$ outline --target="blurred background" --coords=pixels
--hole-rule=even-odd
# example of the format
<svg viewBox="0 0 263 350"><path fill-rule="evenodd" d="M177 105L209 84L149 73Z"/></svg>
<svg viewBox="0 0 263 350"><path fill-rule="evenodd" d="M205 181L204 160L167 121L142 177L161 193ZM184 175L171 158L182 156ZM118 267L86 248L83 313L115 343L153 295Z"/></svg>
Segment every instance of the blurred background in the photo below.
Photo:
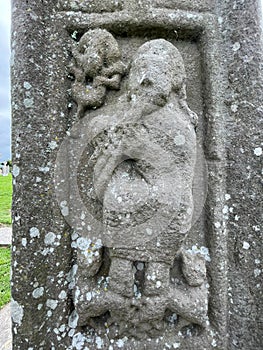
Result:
<svg viewBox="0 0 263 350"><path fill-rule="evenodd" d="M10 37L11 15L11 0L0 0L0 34L1 32L0 41L0 51L1 55L0 64L0 164L11 159L10 142L10 122L11 118L10 97L10 81L9 77L10 71L9 67L10 55Z"/></svg>

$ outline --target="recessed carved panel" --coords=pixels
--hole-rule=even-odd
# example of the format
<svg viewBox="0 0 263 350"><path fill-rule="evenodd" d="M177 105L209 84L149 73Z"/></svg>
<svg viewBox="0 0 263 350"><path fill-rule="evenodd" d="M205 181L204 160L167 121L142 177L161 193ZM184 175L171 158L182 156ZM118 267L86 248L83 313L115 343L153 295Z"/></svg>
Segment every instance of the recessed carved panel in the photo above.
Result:
<svg viewBox="0 0 263 350"><path fill-rule="evenodd" d="M108 275L97 275L103 263L103 246L94 251L94 260L89 257L85 260L86 250L92 249L88 237L82 237L78 252L79 261L77 290L75 304L80 324L84 325L94 318L98 318L106 313L110 315L109 322L114 323L119 330L119 335L130 335L141 338L160 333L165 329L164 321L167 309L181 319L180 326L193 323L205 326L207 319L207 298L205 261L201 254L197 257L181 250L183 243L191 225L193 206L192 190L196 152L195 125L198 117L187 106L185 92L185 76L182 58L177 49L167 41L160 39L147 42L139 48L132 61L127 84L127 91L116 106L114 112L101 112L89 122L89 141L94 149L90 159L93 165L92 184L91 189L94 196L101 203L102 217L102 244L106 249L110 264ZM178 283L171 283L170 272L176 255L178 258L177 263L182 270L182 277ZM108 285L97 294L97 281L102 278ZM87 273L91 275L92 281L87 285ZM201 305L195 304L198 298Z"/></svg>
<svg viewBox="0 0 263 350"><path fill-rule="evenodd" d="M114 340L126 337L140 343L149 338L157 340L164 335L169 339L188 329L191 334L199 335L209 326L208 309L208 286L206 264L210 260L207 248L187 245L189 233L198 211L194 204L195 200L194 187L198 149L196 131L199 117L189 108L186 97L186 75L184 62L181 53L172 43L164 39L144 39L140 46L138 39L130 39L132 51L123 49L129 41L116 40L107 30L96 29L84 32L78 41L72 41L73 60L68 67L74 79L71 83L72 97L77 104L76 114L79 121L72 130L73 137L80 131L83 135L75 171L79 197L75 197L75 190L71 191L69 206L72 210L70 222L74 230L72 245L75 257L72 290L74 309L69 320L77 320L77 326L92 328L98 334L107 334ZM96 79L103 81L103 94L97 93ZM199 243L205 240L204 233L202 238ZM75 153L73 141L73 158Z"/></svg>

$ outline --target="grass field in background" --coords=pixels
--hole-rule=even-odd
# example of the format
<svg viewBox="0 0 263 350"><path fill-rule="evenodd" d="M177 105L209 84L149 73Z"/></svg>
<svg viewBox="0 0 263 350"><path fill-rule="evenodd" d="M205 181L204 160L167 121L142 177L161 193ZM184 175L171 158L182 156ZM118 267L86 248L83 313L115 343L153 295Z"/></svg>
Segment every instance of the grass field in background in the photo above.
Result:
<svg viewBox="0 0 263 350"><path fill-rule="evenodd" d="M0 308L1 308L10 301L10 270L11 252L10 248L0 247ZM0 175L0 224L9 225L11 224L11 213L12 191L12 176L10 173L8 176L4 176Z"/></svg>
<svg viewBox="0 0 263 350"><path fill-rule="evenodd" d="M11 249L9 248L0 247L0 308L1 308L10 301L10 269L11 253Z"/></svg>
<svg viewBox="0 0 263 350"><path fill-rule="evenodd" d="M0 175L0 223L3 224L11 224L11 212L12 192L12 176L10 173L8 176L4 176Z"/></svg>

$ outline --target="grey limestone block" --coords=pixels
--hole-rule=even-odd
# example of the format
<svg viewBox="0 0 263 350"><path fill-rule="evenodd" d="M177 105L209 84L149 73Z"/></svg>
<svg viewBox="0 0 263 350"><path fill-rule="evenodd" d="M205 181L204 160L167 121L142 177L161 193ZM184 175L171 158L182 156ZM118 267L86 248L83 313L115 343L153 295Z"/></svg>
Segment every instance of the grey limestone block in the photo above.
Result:
<svg viewBox="0 0 263 350"><path fill-rule="evenodd" d="M178 349L259 350L263 348L262 329L262 241L260 234L262 219L260 176L262 161L262 140L260 136L262 119L262 46L260 3L254 1L176 0L116 0L19 1L12 0L12 114L13 188L12 297L13 350L98 349Z"/></svg>

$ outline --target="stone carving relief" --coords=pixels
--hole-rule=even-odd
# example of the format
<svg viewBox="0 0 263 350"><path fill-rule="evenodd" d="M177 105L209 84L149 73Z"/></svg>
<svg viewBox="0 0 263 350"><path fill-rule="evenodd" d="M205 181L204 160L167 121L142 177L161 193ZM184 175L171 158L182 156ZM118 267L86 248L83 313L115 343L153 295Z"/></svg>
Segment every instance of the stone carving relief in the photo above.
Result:
<svg viewBox="0 0 263 350"><path fill-rule="evenodd" d="M72 96L78 106L77 117L82 117L86 108L91 107L96 108L102 105L104 101L107 89L119 89L121 77L123 75L125 68L120 59L120 54L117 42L114 38L108 31L101 29L95 29L87 32L82 36L77 46L72 48L72 53L75 61L70 66L70 71L74 76L75 80L72 86Z"/></svg>
<svg viewBox="0 0 263 350"><path fill-rule="evenodd" d="M72 88L74 98L78 105L78 116L87 119L89 146L88 165L92 175L86 182L88 190L82 192L88 204L92 197L100 206L102 226L91 228L93 237L103 237L97 240L92 239L88 227L87 234L76 239L77 263L78 267L73 295L75 312L79 326L89 326L102 332L107 328L107 332L113 337L117 335L144 339L178 331L188 325L202 328L208 325L208 289L205 258L201 251L188 250L182 247L191 226L193 210L193 200L192 189L196 156L196 131L197 117L187 105L185 87L186 76L182 56L173 44L163 39L151 40L142 45L133 57L128 75L126 90L114 105L102 106L107 88L118 89L124 68L116 40L105 30L96 29L85 33L73 53L76 62L72 67L75 78ZM92 87L87 92L87 78L92 80ZM98 110L85 113L86 109L101 106Z"/></svg>

